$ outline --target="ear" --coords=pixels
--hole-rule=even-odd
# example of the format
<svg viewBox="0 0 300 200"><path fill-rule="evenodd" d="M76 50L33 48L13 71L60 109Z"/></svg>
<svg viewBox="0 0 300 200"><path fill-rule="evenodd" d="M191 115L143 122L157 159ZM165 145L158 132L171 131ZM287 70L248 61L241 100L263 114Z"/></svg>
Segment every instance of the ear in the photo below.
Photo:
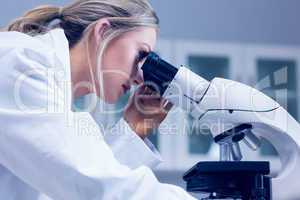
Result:
<svg viewBox="0 0 300 200"><path fill-rule="evenodd" d="M94 28L93 34L95 39L97 43L98 46L99 44L103 39L104 34L106 30L110 27L110 22L105 18L101 18L103 19L98 20Z"/></svg>

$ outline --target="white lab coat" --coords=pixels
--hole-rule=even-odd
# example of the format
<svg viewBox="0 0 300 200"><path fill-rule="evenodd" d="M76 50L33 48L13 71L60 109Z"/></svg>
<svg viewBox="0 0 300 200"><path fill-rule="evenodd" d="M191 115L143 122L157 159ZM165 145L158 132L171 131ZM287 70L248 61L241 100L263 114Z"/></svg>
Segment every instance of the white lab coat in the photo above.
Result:
<svg viewBox="0 0 300 200"><path fill-rule="evenodd" d="M141 140L129 127L122 118L110 132L102 133L90 114L84 112L76 113L71 110L72 103L71 94L69 53L68 42L62 29L55 29L44 35L33 37L18 32L0 32L0 186L0 200L86 200L135 199L139 200L146 199L156 200L161 199L172 199L177 200L194 199L183 190L175 186L159 183L149 168L157 165L160 161L159 156L147 141Z"/></svg>

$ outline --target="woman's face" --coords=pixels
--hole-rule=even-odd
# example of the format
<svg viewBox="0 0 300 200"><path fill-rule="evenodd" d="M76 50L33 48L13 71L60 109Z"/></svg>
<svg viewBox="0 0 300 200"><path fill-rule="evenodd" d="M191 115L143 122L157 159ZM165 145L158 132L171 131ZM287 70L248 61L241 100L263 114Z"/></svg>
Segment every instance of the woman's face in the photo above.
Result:
<svg viewBox="0 0 300 200"><path fill-rule="evenodd" d="M143 82L142 74L139 68L142 64L145 58L150 51L153 51L156 41L156 36L157 34L156 29L152 28L144 27L134 31L126 33L110 42L104 53L101 66L98 66L96 72L98 75L98 80L96 81L97 91L97 95L105 101L109 103L114 103L124 94L129 90L131 86L135 84L139 84ZM100 89L102 86L102 90Z"/></svg>

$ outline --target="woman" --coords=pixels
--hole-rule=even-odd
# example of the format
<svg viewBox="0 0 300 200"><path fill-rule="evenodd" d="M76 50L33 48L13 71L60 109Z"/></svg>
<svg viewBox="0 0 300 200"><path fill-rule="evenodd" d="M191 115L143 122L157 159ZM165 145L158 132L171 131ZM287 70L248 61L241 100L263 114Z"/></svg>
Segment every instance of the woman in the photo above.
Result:
<svg viewBox="0 0 300 200"><path fill-rule="evenodd" d="M2 95L0 99L0 199L11 200L38 200L53 199L57 200L136 199L194 199L179 188L158 182L149 167L153 167L159 163L159 157L145 138L165 117L170 107L162 108L163 100L156 97L144 86L140 86L129 102L123 117L110 132L102 133L88 113L76 113L71 111L72 99L90 93L95 93L102 99L109 103L114 103L134 84L141 84L143 80L138 69L147 53L153 50L156 40L158 20L147 0L80 0L62 8L50 6L39 7L29 12L9 25L6 32L0 33L0 59L1 67L0 90ZM142 94L142 98L136 98Z"/></svg>

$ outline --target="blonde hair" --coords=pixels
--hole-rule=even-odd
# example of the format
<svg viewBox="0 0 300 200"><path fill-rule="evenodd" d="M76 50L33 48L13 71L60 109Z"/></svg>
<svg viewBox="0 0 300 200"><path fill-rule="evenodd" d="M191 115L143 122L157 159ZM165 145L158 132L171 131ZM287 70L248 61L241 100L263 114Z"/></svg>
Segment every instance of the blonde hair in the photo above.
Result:
<svg viewBox="0 0 300 200"><path fill-rule="evenodd" d="M99 19L106 18L110 24L109 28L107 28L103 36L103 40L98 47L97 52L96 69L100 70L102 61L102 57L106 48L112 40L127 32L133 31L140 27L152 27L158 30L159 19L151 6L147 0L78 0L64 7L48 6L41 6L29 11L22 17L11 23L6 29L6 31L16 31L32 35L36 35L45 33L58 26L62 28L64 31L69 43L69 48L74 47L81 39L85 39L86 42L90 32ZM90 58L88 57L89 68L92 81L95 82L95 75L92 71ZM97 72L96 75L100 82L103 80L103 74ZM103 84L100 84L100 93L103 93ZM55 19L58 23L53 26ZM96 86L93 84L94 90L96 90ZM88 42L85 43L89 46Z"/></svg>
<svg viewBox="0 0 300 200"><path fill-rule="evenodd" d="M121 34L135 29L139 27L153 27L158 28L159 20L156 14L147 0L78 0L64 7L48 6L41 6L29 11L23 16L17 19L6 28L6 31L16 31L33 35L45 33L54 27L49 26L55 19L59 19L59 26L64 29L65 34L69 42L70 49L71 48L76 45L94 24L100 19L107 18L111 26L105 33L105 37L107 40L111 40ZM110 41L106 41L107 44Z"/></svg>

